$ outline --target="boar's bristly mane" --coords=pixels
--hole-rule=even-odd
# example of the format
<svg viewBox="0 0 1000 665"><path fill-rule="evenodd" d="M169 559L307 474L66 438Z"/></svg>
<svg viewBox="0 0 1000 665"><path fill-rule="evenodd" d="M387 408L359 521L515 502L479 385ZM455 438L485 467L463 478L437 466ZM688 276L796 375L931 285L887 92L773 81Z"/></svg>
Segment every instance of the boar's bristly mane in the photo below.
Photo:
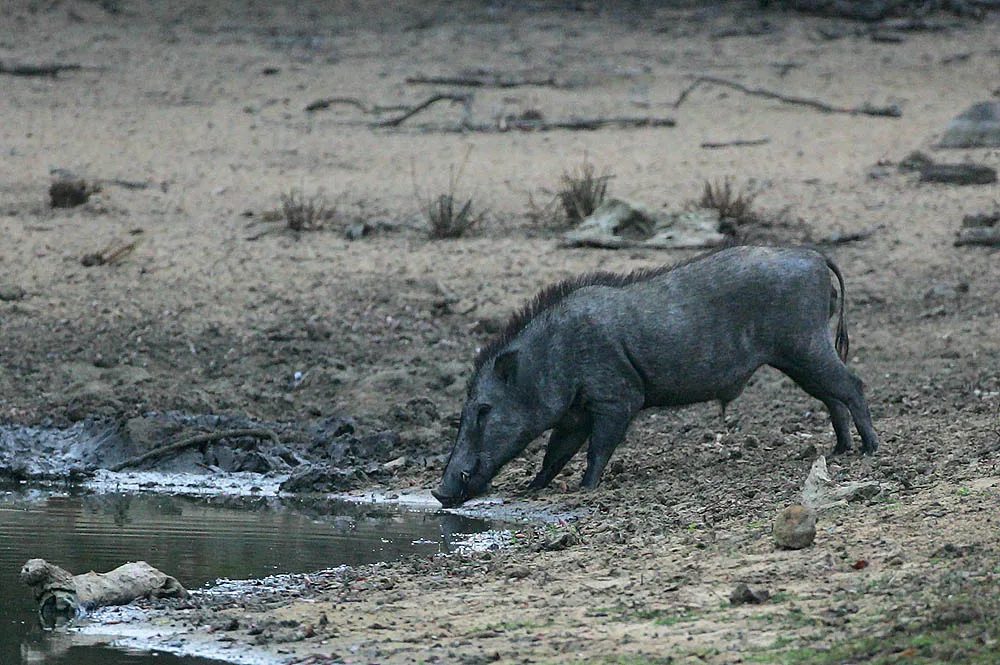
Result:
<svg viewBox="0 0 1000 665"><path fill-rule="evenodd" d="M470 387L483 366L495 357L523 331L532 321L564 300L571 294L579 289L591 286L606 286L618 288L654 278L672 270L678 266L665 266L661 267L639 269L628 273L619 273L603 271L588 273L567 279L545 287L511 316L498 333L494 336L481 348L474 362L474 371Z"/></svg>

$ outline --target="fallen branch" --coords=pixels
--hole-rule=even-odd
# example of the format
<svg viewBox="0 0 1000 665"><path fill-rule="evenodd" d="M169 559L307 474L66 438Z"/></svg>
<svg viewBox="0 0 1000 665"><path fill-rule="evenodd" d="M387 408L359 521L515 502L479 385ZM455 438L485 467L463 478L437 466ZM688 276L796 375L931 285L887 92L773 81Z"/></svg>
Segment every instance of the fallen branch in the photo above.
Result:
<svg viewBox="0 0 1000 665"><path fill-rule="evenodd" d="M962 227L971 228L992 227L1000 224L1000 210L993 212L982 212L965 215L962 221Z"/></svg>
<svg viewBox="0 0 1000 665"><path fill-rule="evenodd" d="M518 120L508 118L498 124L477 124L465 123L456 127L443 129L422 128L426 131L461 132L472 133L503 133L511 131L536 132L543 132L560 130L575 131L594 131L608 127L614 127L619 129L642 128L675 127L676 121L669 118L645 117L614 117L610 118L573 119L564 121Z"/></svg>
<svg viewBox="0 0 1000 665"><path fill-rule="evenodd" d="M146 461L192 446L228 438L243 437L270 438L275 445L280 443L278 437L272 430L264 428L253 428L249 429L233 429L199 434L181 439L164 445L110 467L110 471L117 472L127 468L136 466Z"/></svg>
<svg viewBox="0 0 1000 665"><path fill-rule="evenodd" d="M507 131L511 130L534 131L573 130L593 131L607 127L625 128L672 127L676 125L676 120L669 118L647 117L609 117L607 118L580 118L563 121L556 121L550 122L542 120L520 121L508 121L503 127L495 127L491 125L473 127L477 131Z"/></svg>
<svg viewBox="0 0 1000 665"><path fill-rule="evenodd" d="M60 63L44 65L7 65L0 61L0 74L25 77L56 77L60 72L78 70L83 69L82 65L75 63Z"/></svg>
<svg viewBox="0 0 1000 665"><path fill-rule="evenodd" d="M697 77L693 83L681 93L674 105L676 109L695 88L704 83L708 83L731 88L748 95L773 99L786 103L806 106L827 113L845 113L855 115L859 114L883 117L901 117L902 113L897 104L884 107L876 107L866 104L859 107L846 107L833 105L819 100L790 96L777 92L761 88L751 88L735 81L707 75L702 75Z"/></svg>
<svg viewBox="0 0 1000 665"><path fill-rule="evenodd" d="M102 250L98 252L88 253L81 257L81 264L86 267L90 267L106 265L111 265L123 262L126 257L137 247L139 241L134 241L127 243L123 243L117 240L113 240Z"/></svg>
<svg viewBox="0 0 1000 665"><path fill-rule="evenodd" d="M391 119L372 123L376 127L397 127L405 121L439 101L445 100L455 102L462 102L467 108L472 99L472 95L462 95L454 94L440 93L434 95L401 115Z"/></svg>
<svg viewBox="0 0 1000 665"><path fill-rule="evenodd" d="M314 101L307 105L304 110L307 112L312 112L328 108L333 105L337 104L342 105L349 105L359 109L366 114L371 112L369 108L362 102L356 98L344 97L335 97L333 98L325 98Z"/></svg>
<svg viewBox="0 0 1000 665"><path fill-rule="evenodd" d="M980 227L976 228L968 228L962 229L954 242L954 246L979 245L990 246L995 247L1000 246L1000 227Z"/></svg>
<svg viewBox="0 0 1000 665"><path fill-rule="evenodd" d="M700 147L704 149L716 149L728 147L739 147L764 145L769 143L771 139L764 137L766 138L748 140L740 139L724 142L704 142L700 144Z"/></svg>
<svg viewBox="0 0 1000 665"><path fill-rule="evenodd" d="M820 239L815 243L818 245L834 245L865 240L873 236L883 226L879 225L863 231L845 232L836 233Z"/></svg>
<svg viewBox="0 0 1000 665"><path fill-rule="evenodd" d="M427 76L419 75L405 78L405 83L413 85L443 85L461 87L508 88L531 86L538 87L567 87L557 81L554 76L535 78L484 73L475 75L459 76Z"/></svg>
<svg viewBox="0 0 1000 665"><path fill-rule="evenodd" d="M980 185L997 183L998 178L997 170L987 165L959 163L955 164L932 163L924 166L920 169L919 181L958 185Z"/></svg>
<svg viewBox="0 0 1000 665"><path fill-rule="evenodd" d="M177 579L151 566L144 561L130 562L106 573L89 572L84 574L76 575L43 559L35 558L26 562L20 572L21 581L30 587L39 606L39 613L45 625L52 626L58 617L74 619L80 611L111 605L125 605L139 598L188 598L188 593Z"/></svg>
<svg viewBox="0 0 1000 665"><path fill-rule="evenodd" d="M928 5L921 0L897 0L890 2L875 0L780 0L776 5L783 9L790 9L803 13L858 21L870 23L887 19L893 16L926 11ZM977 18L981 17L985 8L994 0L951 0L936 7L956 15Z"/></svg>

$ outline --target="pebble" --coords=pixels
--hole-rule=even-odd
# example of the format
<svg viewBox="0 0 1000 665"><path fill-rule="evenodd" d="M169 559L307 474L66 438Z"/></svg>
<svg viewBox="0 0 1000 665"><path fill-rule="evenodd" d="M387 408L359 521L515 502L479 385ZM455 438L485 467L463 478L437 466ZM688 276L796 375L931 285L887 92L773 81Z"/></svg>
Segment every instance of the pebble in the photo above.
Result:
<svg viewBox="0 0 1000 665"><path fill-rule="evenodd" d="M730 596L730 601L731 605L754 604L760 604L766 601L770 598L770 593L766 590L753 589L744 583L739 583Z"/></svg>
<svg viewBox="0 0 1000 665"><path fill-rule="evenodd" d="M14 302L24 299L26 295L26 291L20 286L12 284L0 284L0 301L9 302Z"/></svg>

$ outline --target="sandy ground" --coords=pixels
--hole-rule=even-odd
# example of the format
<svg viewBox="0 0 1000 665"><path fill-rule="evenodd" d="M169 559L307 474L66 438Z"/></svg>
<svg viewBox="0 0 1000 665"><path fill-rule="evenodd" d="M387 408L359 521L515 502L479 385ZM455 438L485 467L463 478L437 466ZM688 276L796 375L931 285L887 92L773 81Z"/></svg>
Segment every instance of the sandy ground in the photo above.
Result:
<svg viewBox="0 0 1000 665"><path fill-rule="evenodd" d="M409 3L374 9L367 3L9 3L0 6L0 62L82 64L53 78L0 76L0 287L0 413L8 423L63 425L97 414L123 420L151 410L233 414L284 422L350 415L369 430L396 429L405 447L431 457L431 466L402 466L386 484L391 489L431 487L451 443L473 355L495 323L545 283L591 269L624 270L678 261L688 253L560 249L546 211L563 174L588 162L613 174L611 192L677 211L699 196L704 183L728 176L759 191L754 208L771 226L747 232L790 243L877 228L869 239L828 249L846 276L854 369L865 381L882 447L875 459L838 458L839 480L878 480L882 494L821 517L816 546L798 553L776 552L767 535L775 512L795 499L814 457L833 448L832 430L819 405L776 372L762 371L721 423L713 406L644 413L597 491L576 491L580 462L532 501L593 512L571 530L580 542L562 551L531 551L539 532L509 553L394 564L376 577L324 578L305 603L286 596L271 606L232 610L240 628L225 633L239 643L265 642L288 658L331 653L351 662L850 662L933 662L997 658L997 486L1000 328L997 255L986 248L951 246L963 215L996 207L998 188L925 185L891 167L871 170L922 149L941 161L999 162L997 150L932 151L945 124L966 106L997 94L1000 40L996 14L979 23L941 15L945 31L901 33L903 42L875 41L865 26L736 5L684 8L583 4L577 12L541 4ZM414 75L454 75L476 69L553 79L559 85L475 89L470 108L440 103L394 130L367 126L398 113L372 107L414 104L449 87L406 84ZM677 119L677 127L626 130L478 133L447 132L467 116L482 124L535 110L547 118L650 115ZM845 106L898 104L902 118L825 113L704 84L672 107L693 76L706 73ZM459 168L458 193L485 216L469 238L428 240L419 202L445 192ZM267 216L291 189L324 196L337 210L322 231L295 234ZM63 170L103 185L87 204L71 209L50 209L47 188ZM539 458L536 448L497 477L497 495L519 497ZM727 598L738 581L769 589L773 599L759 607L730 607ZM138 247L119 262L85 268L82 256L134 240ZM258 640L249 625L314 626L285 642L277 627ZM764 145L708 151L701 142L765 139ZM355 98L316 113L303 110L318 98ZM372 233L351 241L344 230L366 222ZM726 30L759 25L761 34L725 37Z"/></svg>

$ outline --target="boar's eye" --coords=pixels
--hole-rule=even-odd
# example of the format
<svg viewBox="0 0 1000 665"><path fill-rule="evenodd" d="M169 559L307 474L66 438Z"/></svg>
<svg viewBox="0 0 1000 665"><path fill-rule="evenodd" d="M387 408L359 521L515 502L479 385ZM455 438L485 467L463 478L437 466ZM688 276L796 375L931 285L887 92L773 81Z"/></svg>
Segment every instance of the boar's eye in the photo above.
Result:
<svg viewBox="0 0 1000 665"><path fill-rule="evenodd" d="M492 406L488 404L482 404L478 406L477 415L477 424L481 427L484 423L485 419L490 412L492 408Z"/></svg>

